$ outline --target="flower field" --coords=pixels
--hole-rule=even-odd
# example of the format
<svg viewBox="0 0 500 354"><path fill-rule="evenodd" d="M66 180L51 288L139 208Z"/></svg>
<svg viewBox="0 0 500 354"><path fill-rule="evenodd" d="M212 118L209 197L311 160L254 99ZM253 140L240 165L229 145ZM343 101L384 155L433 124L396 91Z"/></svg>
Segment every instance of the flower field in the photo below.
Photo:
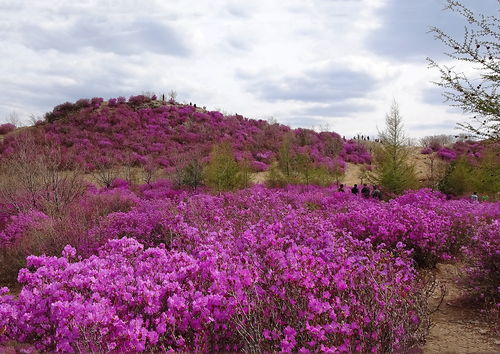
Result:
<svg viewBox="0 0 500 354"><path fill-rule="evenodd" d="M89 189L83 197L69 206L64 219L51 217L34 210L0 219L0 245L4 263L15 251L18 256L31 250L24 245L45 242L47 246L35 256L29 256L17 279L21 289L18 294L2 288L0 296L0 340L27 344L38 350L53 352L217 351L352 352L398 352L420 347L425 340L429 325L425 283L419 275L421 269L432 267L438 262L468 261L469 270L465 281L474 295L495 311L499 304L498 282L500 231L500 203L476 203L465 200L446 200L442 194L428 190L412 191L388 202L367 199L330 188L304 186L270 189L260 186L218 195L174 190L166 183L158 182L130 190L125 184L113 189Z"/></svg>

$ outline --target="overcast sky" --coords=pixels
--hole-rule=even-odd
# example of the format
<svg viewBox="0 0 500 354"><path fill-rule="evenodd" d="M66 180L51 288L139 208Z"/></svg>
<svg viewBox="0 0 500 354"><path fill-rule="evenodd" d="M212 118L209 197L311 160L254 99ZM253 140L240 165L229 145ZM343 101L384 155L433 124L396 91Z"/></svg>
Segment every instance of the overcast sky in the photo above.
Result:
<svg viewBox="0 0 500 354"><path fill-rule="evenodd" d="M443 10L444 0L210 0L180 0L158 1L151 0L91 1L0 0L0 121L6 121L13 111L26 122L30 114L42 115L58 104L83 98L129 96L147 92L166 93L172 89L178 92L178 100L259 119L274 118L293 127L327 128L349 137L357 133L375 135L378 128L383 128L385 115L393 99L397 99L409 136L416 137L435 134L456 134L455 122L465 120L466 116L444 104L440 92L430 81L438 79L438 73L427 68L426 56L445 62L444 47L427 32L433 24L461 37L465 23L457 14ZM465 5L485 14L498 15L498 0L463 0Z"/></svg>

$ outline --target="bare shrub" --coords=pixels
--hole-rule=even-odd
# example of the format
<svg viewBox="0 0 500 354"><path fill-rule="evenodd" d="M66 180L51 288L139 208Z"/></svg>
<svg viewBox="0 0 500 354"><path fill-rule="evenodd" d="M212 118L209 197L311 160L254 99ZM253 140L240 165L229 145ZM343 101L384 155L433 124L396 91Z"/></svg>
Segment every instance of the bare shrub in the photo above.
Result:
<svg viewBox="0 0 500 354"><path fill-rule="evenodd" d="M445 146L450 145L453 143L453 136L449 135L442 134L440 135L427 136L420 139L420 143L422 147L426 148L430 148L434 151L436 151L441 147Z"/></svg>
<svg viewBox="0 0 500 354"><path fill-rule="evenodd" d="M60 214L65 207L83 194L86 188L83 178L83 169L63 161L61 149L54 147L41 147L35 144L33 138L27 134L16 136L16 151L8 157L3 159L0 168L0 200L10 206L17 213L24 210L35 209L54 216Z"/></svg>

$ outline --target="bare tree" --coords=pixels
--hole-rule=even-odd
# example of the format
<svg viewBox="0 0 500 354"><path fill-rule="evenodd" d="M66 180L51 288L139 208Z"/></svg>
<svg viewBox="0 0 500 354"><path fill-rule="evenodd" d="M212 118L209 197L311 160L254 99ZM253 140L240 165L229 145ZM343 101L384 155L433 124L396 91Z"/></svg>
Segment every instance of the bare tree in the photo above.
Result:
<svg viewBox="0 0 500 354"><path fill-rule="evenodd" d="M434 150L435 150L442 146L446 146L452 144L453 142L453 136L449 135L442 134L440 135L427 136L420 139L420 145L425 148L430 148Z"/></svg>
<svg viewBox="0 0 500 354"><path fill-rule="evenodd" d="M480 137L496 140L500 139L500 98L498 93L500 78L500 18L493 16L488 16L481 14L476 14L457 1L448 0L446 9L460 14L469 24L465 28L463 39L455 39L449 34L437 27L432 27L430 32L449 49L445 54L456 61L472 64L478 73L478 78L471 78L464 73L446 65L440 65L434 60L427 58L430 67L438 70L441 76L439 81L434 83L446 90L443 96L447 102L462 109L464 113L469 113L473 115L471 122L459 123L459 126L468 132ZM500 0L496 1L500 4Z"/></svg>
<svg viewBox="0 0 500 354"><path fill-rule="evenodd" d="M18 127L21 125L21 120L18 113L16 111L11 111L7 117L7 121L12 124Z"/></svg>
<svg viewBox="0 0 500 354"><path fill-rule="evenodd" d="M436 153L431 153L426 155L425 154L424 164L426 167L425 181L424 182L425 186L433 189L437 189L441 180L444 176L446 171L447 163L438 157Z"/></svg>
<svg viewBox="0 0 500 354"><path fill-rule="evenodd" d="M2 161L0 169L0 200L14 208L17 212L29 209L38 209L54 216L59 215L65 207L83 194L86 188L83 179L83 171L79 168L66 163L62 158L62 153L59 149L52 147L46 147L42 148L34 142L33 138L27 134L16 136L16 151L10 156Z"/></svg>
<svg viewBox="0 0 500 354"><path fill-rule="evenodd" d="M176 91L172 89L168 94L170 104L171 103L176 103L177 97L178 95Z"/></svg>
<svg viewBox="0 0 500 354"><path fill-rule="evenodd" d="M108 188L111 186L112 181L118 177L119 173L118 169L109 162L104 159L101 159L95 163L95 168L91 171L92 176L97 183Z"/></svg>
<svg viewBox="0 0 500 354"><path fill-rule="evenodd" d="M39 117L35 116L37 115L31 114L30 113L29 119L29 123L33 126L39 121L43 121L43 118Z"/></svg>

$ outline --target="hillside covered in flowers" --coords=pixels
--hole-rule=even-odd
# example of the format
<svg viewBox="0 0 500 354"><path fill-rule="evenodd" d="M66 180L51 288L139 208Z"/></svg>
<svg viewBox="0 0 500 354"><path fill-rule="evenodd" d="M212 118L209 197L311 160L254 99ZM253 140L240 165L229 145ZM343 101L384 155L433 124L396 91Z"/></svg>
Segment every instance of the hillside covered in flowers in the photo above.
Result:
<svg viewBox="0 0 500 354"><path fill-rule="evenodd" d="M183 105L142 96L132 96L127 100L122 97L105 101L101 98L82 99L74 103L66 103L55 107L53 111L47 114L44 121L39 121L31 133L35 138L37 144L61 150L65 165L76 164L90 170L105 166L117 166L121 165L172 168L188 161L207 158L213 145L219 142L225 142L231 145L238 161L246 161L254 171L266 171L281 147L285 136L293 138L293 149L298 152L307 153L315 164L337 170L344 171L345 162L362 163L371 163L371 157L366 148L355 141L342 139L338 134L330 132L317 133L308 129L292 129L282 124L270 124L266 121L249 119L238 115L226 116L216 111L207 111L191 105ZM13 135L8 135L0 145L0 156L8 156L16 150L16 142ZM12 127L4 127L5 132L11 131Z"/></svg>

